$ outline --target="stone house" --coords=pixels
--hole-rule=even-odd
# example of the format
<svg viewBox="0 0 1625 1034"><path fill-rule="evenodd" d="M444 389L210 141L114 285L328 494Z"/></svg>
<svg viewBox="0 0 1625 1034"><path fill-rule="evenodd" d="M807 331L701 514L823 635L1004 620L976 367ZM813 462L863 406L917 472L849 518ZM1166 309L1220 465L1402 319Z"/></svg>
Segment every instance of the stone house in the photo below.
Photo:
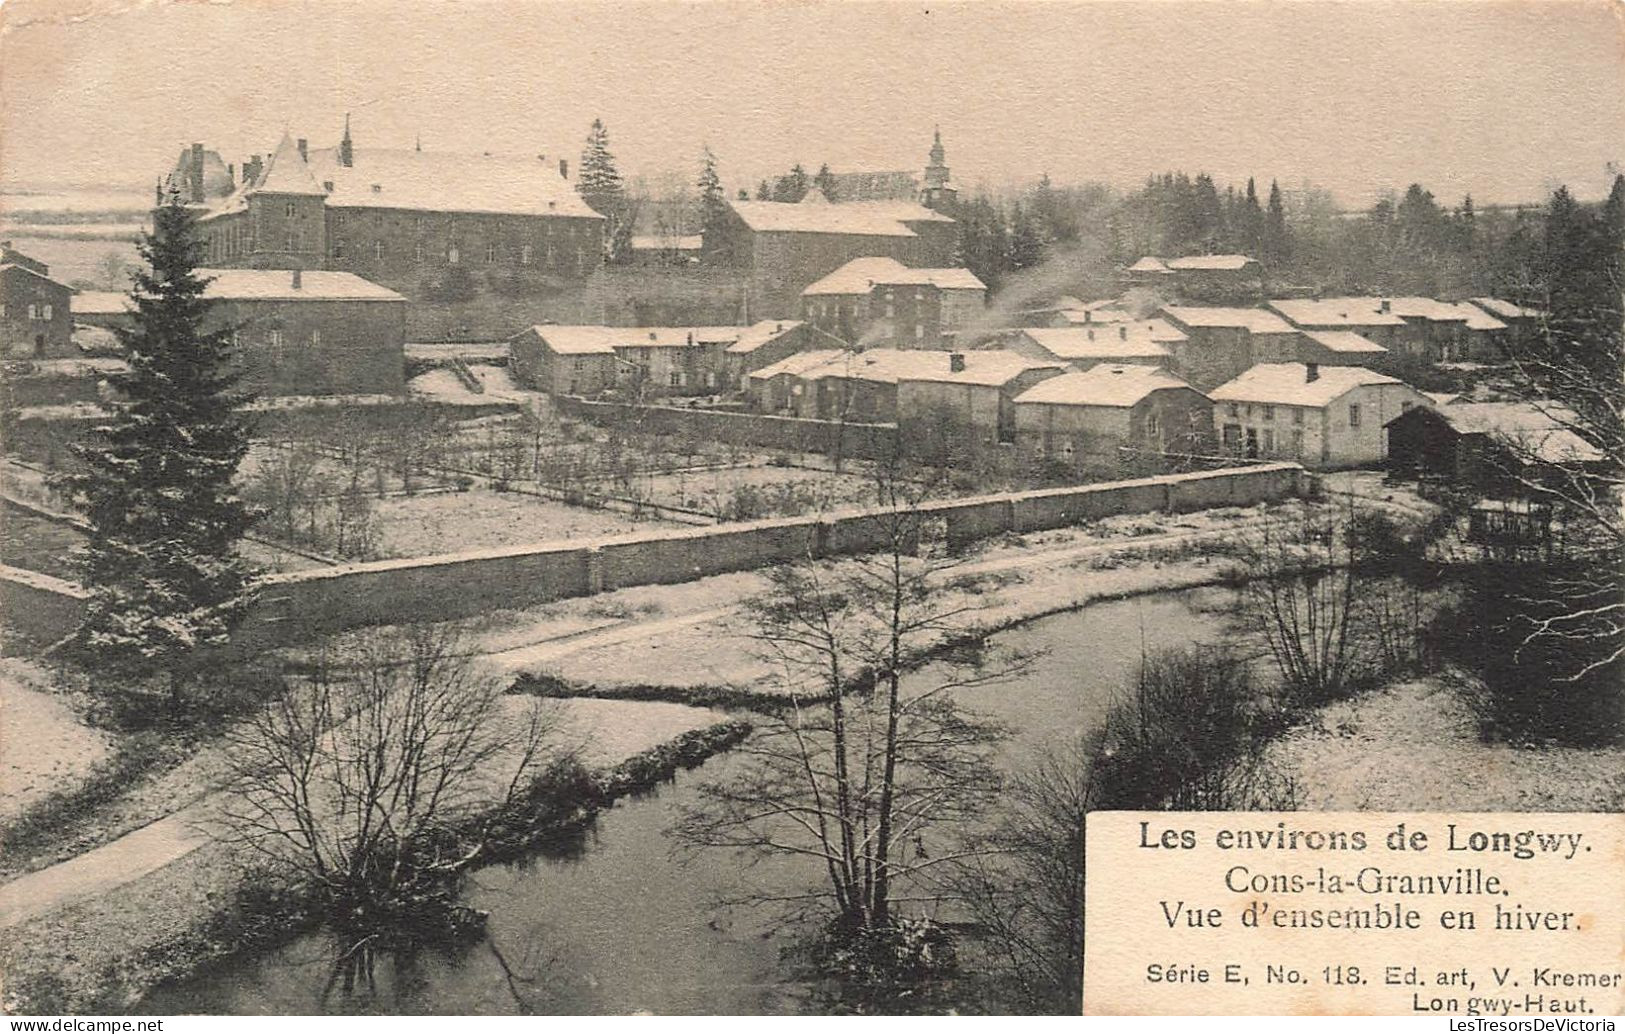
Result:
<svg viewBox="0 0 1625 1034"><path fill-rule="evenodd" d="M1400 472L1440 474L1492 496L1518 496L1530 494L1524 481L1536 481L1559 471L1570 477L1601 465L1605 458L1601 451L1572 430L1574 413L1552 402L1457 402L1433 408L1414 407L1386 422L1389 467Z"/></svg>
<svg viewBox="0 0 1625 1034"><path fill-rule="evenodd" d="M1031 358L1060 361L1081 371L1098 364L1136 364L1168 367L1173 361L1172 346L1186 340L1186 336L1165 320L1153 319L1063 327L1023 328L1009 335L1004 346Z"/></svg>
<svg viewBox="0 0 1625 1034"><path fill-rule="evenodd" d="M1077 468L1115 467L1125 455L1201 454L1211 450L1213 407L1206 396L1181 379L1157 367L1131 364L1099 364L1082 371L1076 370L1048 379L1017 396L1014 405L1017 444L1027 453Z"/></svg>
<svg viewBox="0 0 1625 1034"><path fill-rule="evenodd" d="M46 264L14 250L8 242L0 246L0 354L8 357L65 358L77 354L72 340L71 288L51 278Z"/></svg>
<svg viewBox="0 0 1625 1034"><path fill-rule="evenodd" d="M1184 335L1185 340L1170 344L1173 360L1170 369L1202 391L1231 380L1255 364L1296 361L1301 343L1299 332L1278 315L1265 309L1240 307L1164 306L1158 313Z"/></svg>
<svg viewBox="0 0 1625 1034"><path fill-rule="evenodd" d="M1015 398L1034 385L1065 372L1064 363L1032 359L1012 351L949 353L948 367L909 371L899 376L897 394L898 422L907 437L917 440L926 438L968 436L981 444L1006 443L1015 441Z"/></svg>
<svg viewBox="0 0 1625 1034"><path fill-rule="evenodd" d="M1292 362L1256 365L1236 378L1210 391L1220 447L1226 454L1246 458L1291 460L1312 468L1344 468L1381 463L1387 452L1384 424L1411 408L1433 406L1432 400L1397 378L1358 366L1330 366Z"/></svg>
<svg viewBox="0 0 1625 1034"><path fill-rule="evenodd" d="M801 318L848 343L865 347L946 348L954 343L960 329L972 324L983 312L987 287L966 268L910 268L889 257L866 257L853 260L805 288L800 295Z"/></svg>

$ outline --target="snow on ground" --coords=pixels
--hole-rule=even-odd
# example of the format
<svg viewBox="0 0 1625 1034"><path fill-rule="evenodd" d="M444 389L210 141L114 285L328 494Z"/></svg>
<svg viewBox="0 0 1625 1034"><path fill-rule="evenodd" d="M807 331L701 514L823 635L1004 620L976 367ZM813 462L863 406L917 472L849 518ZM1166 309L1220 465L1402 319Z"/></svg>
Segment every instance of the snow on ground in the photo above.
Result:
<svg viewBox="0 0 1625 1034"><path fill-rule="evenodd" d="M0 821L8 821L51 792L68 789L78 784L111 749L106 735L82 724L62 698L50 691L51 676L47 670L31 662L17 658L0 659Z"/></svg>
<svg viewBox="0 0 1625 1034"><path fill-rule="evenodd" d="M624 513L575 506L514 492L501 493L488 489L476 489L465 492L392 497L376 501L375 512L381 534L380 554L385 557L429 556L473 549L523 545L564 539L597 537L683 526L658 520L636 520Z"/></svg>
<svg viewBox="0 0 1625 1034"><path fill-rule="evenodd" d="M1300 809L1317 810L1625 811L1625 747L1586 749L1550 747L1530 749L1480 741L1473 718L1454 690L1430 678L1385 687L1323 708L1308 725L1293 730L1270 747L1265 759L1283 767L1297 783Z"/></svg>

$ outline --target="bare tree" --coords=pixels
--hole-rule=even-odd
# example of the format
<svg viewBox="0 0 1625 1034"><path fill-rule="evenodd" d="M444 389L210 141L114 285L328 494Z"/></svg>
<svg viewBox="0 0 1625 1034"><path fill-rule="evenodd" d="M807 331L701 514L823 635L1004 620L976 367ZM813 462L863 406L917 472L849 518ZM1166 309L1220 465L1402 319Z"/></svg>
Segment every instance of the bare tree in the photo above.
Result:
<svg viewBox="0 0 1625 1034"><path fill-rule="evenodd" d="M449 903L448 880L481 858L487 847L490 820L516 801L552 756L553 713L533 698L520 716L506 713L502 684L477 672L452 626L420 626L354 638L331 650L312 676L295 683L233 735L227 824L232 837L289 870L320 892L334 914L363 926L389 926L392 919Z"/></svg>
<svg viewBox="0 0 1625 1034"><path fill-rule="evenodd" d="M902 945L915 930L903 906L944 897L934 870L961 861L969 849L960 834L991 802L1000 784L990 759L1000 731L959 706L956 692L1009 678L1022 660L992 651L941 659L911 677L905 673L926 654L962 630L961 617L972 608L942 605L935 578L950 561L940 556L918 556L923 514L906 500L906 483L893 481L892 507L872 527L884 540L878 552L829 567L811 565L776 569L773 590L760 606L753 637L774 665L787 706L764 721L741 749L745 762L733 776L703 786L700 804L684 814L674 833L687 846L729 848L751 855L797 855L816 859L825 875L824 885L771 898L796 917L825 916L824 961L856 951L870 965L908 967L920 958Z"/></svg>

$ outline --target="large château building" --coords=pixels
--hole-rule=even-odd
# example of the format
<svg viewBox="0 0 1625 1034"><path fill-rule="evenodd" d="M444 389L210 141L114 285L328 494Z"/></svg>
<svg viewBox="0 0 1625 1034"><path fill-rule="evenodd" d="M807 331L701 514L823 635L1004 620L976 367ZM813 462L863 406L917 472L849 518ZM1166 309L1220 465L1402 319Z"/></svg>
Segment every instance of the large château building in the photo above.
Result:
<svg viewBox="0 0 1625 1034"><path fill-rule="evenodd" d="M560 316L559 300L603 265L605 221L584 202L569 180L567 162L552 163L539 156L472 155L354 147L348 124L337 148L314 149L286 134L267 162L255 157L242 165L242 183L229 196L214 201L191 194L209 266L232 268L329 270L351 272L398 292L410 300L422 336L504 336L509 326Z"/></svg>

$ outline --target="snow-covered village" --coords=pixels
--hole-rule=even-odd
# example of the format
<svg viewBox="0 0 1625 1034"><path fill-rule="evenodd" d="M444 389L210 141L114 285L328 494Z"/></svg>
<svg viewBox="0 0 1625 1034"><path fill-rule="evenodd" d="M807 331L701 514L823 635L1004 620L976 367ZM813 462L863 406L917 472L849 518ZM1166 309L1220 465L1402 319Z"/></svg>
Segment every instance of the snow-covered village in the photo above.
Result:
<svg viewBox="0 0 1625 1034"><path fill-rule="evenodd" d="M8 1014L1062 1014L1084 1008L1084 819L1094 811L1625 812L1622 270L1625 266L1625 109L1618 27L1606 5L1168 4L432 4L143 5L67 19L53 0L15 0L0 11L0 984Z"/></svg>

